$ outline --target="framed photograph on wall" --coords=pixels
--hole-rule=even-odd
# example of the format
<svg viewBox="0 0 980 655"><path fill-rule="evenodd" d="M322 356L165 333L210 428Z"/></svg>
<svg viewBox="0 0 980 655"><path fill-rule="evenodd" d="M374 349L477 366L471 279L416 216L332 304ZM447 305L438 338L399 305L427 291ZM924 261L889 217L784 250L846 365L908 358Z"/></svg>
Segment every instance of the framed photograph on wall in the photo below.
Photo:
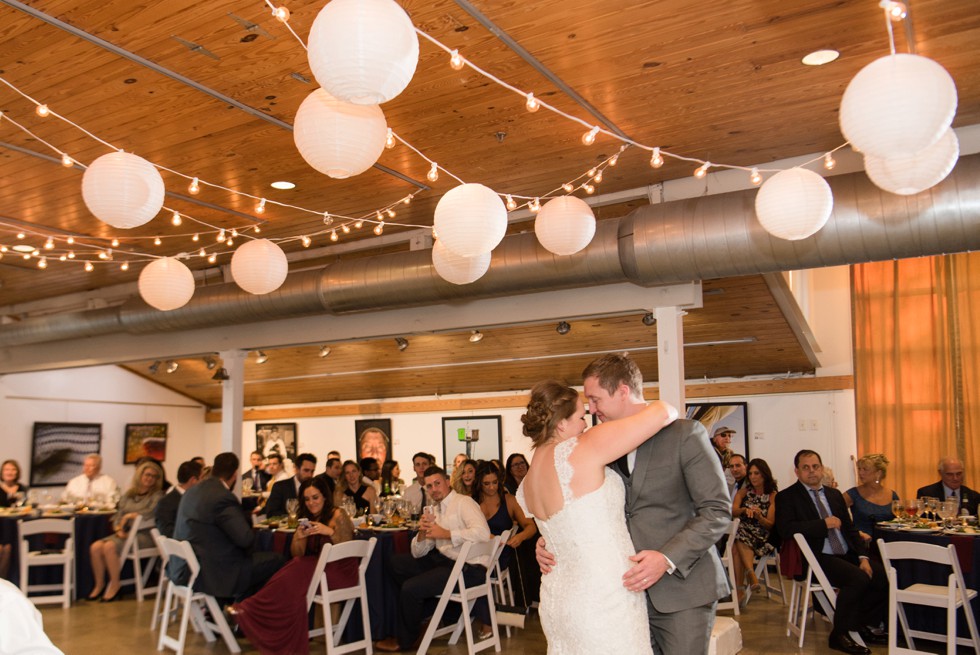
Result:
<svg viewBox="0 0 980 655"><path fill-rule="evenodd" d="M377 419L363 419L355 421L355 446L356 458L358 462L367 457L373 457L381 464L393 458L392 437L392 428L391 419L385 418Z"/></svg>
<svg viewBox="0 0 980 655"><path fill-rule="evenodd" d="M733 431L730 447L733 453L743 455L747 463L751 458L749 451L747 408L747 402L734 402L730 403L690 403L686 405L686 418L699 421L704 425L710 439L717 430L724 428Z"/></svg>
<svg viewBox="0 0 980 655"><path fill-rule="evenodd" d="M262 452L264 457L268 457L271 453L277 453L285 459L295 460L297 453L297 423L274 423L272 424L256 424L256 450Z"/></svg>
<svg viewBox="0 0 980 655"><path fill-rule="evenodd" d="M101 442L101 424L79 423L57 423L35 422L33 430L30 479L30 487L40 487L64 485L71 479L82 473L84 460L87 455L100 452Z"/></svg>
<svg viewBox="0 0 980 655"><path fill-rule="evenodd" d="M127 424L125 428L124 457L124 464L133 464L142 457L149 457L159 462L165 462L168 424L164 423L143 423L139 424Z"/></svg>
<svg viewBox="0 0 980 655"><path fill-rule="evenodd" d="M443 460L447 468L447 472L451 472L453 459L460 453L465 454L468 459L479 460L501 459L502 453L501 415L481 416L450 418L442 418L443 436Z"/></svg>

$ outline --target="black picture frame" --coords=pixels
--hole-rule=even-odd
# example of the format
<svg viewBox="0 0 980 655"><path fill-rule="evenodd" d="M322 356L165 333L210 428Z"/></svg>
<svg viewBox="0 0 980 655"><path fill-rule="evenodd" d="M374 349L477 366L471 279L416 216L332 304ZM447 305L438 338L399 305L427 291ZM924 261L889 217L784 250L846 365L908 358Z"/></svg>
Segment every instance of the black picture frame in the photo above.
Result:
<svg viewBox="0 0 980 655"><path fill-rule="evenodd" d="M466 454L469 460L501 460L503 450L502 441L502 418L499 414L486 416L442 417L443 447L443 458L448 473L453 459L460 453ZM474 441L473 436L478 437Z"/></svg>
<svg viewBox="0 0 980 655"><path fill-rule="evenodd" d="M48 487L65 485L70 480L83 472L84 458L90 454L101 454L102 425L94 423L69 423L35 422L33 427L30 480L30 487Z"/></svg>
<svg viewBox="0 0 980 655"><path fill-rule="evenodd" d="M261 423L255 425L256 441L256 450L262 452L264 457L268 457L273 452L278 452L285 459L295 461L298 447L298 434L297 423Z"/></svg>
<svg viewBox="0 0 980 655"><path fill-rule="evenodd" d="M149 457L160 463L165 462L168 430L168 423L139 423L125 425L125 437L123 451L123 464L133 464L143 457Z"/></svg>
<svg viewBox="0 0 980 655"><path fill-rule="evenodd" d="M733 453L744 456L746 463L751 460L750 447L747 402L705 402L686 404L686 418L698 421L704 425L710 439L717 428L722 426L735 430L730 446Z"/></svg>
<svg viewBox="0 0 980 655"><path fill-rule="evenodd" d="M385 462L393 459L393 447L392 420L388 418L377 418L375 419L363 419L355 420L355 447L356 459L358 463L366 457L372 457L378 460L382 466Z"/></svg>

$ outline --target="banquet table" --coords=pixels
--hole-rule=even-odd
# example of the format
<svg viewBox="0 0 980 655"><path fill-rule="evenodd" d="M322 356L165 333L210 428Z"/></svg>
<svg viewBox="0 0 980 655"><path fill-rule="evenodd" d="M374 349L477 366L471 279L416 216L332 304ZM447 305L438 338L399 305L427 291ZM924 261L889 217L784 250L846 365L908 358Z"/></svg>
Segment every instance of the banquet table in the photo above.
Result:
<svg viewBox="0 0 980 655"><path fill-rule="evenodd" d="M980 589L980 536L913 533L905 531L887 530L876 528L874 534L875 544L879 538L886 542L906 541L932 544L946 547L952 543L956 549L966 588L975 590ZM951 567L926 562L915 562L903 560L894 563L900 589L916 582L946 586ZM946 613L945 609L910 605L905 607L911 628L933 632L946 634ZM957 629L960 637L969 637L969 632L965 618L961 612L957 620ZM972 612L980 624L980 600L973 600Z"/></svg>

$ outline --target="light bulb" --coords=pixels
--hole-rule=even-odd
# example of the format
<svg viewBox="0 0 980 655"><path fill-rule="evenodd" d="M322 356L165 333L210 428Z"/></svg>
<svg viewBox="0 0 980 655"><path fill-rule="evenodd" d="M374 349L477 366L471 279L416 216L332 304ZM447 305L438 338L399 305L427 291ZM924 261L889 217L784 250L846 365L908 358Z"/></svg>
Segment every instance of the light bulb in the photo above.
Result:
<svg viewBox="0 0 980 655"><path fill-rule="evenodd" d="M61 161L63 167L70 168L74 166L74 161L67 153L63 153Z"/></svg>
<svg viewBox="0 0 980 655"><path fill-rule="evenodd" d="M342 231L346 234L348 234L350 231L350 225L345 223L342 227Z"/></svg>
<svg viewBox="0 0 980 655"><path fill-rule="evenodd" d="M396 145L396 141L393 132L392 128L387 128L387 134L385 144L385 148L390 149Z"/></svg>
<svg viewBox="0 0 980 655"><path fill-rule="evenodd" d="M599 126L594 126L587 132L582 136L581 140L584 145L589 146L593 144L599 131Z"/></svg>
<svg viewBox="0 0 980 655"><path fill-rule="evenodd" d="M290 17L290 12L288 8L284 6L280 6L273 9L272 13L275 19L283 23L287 23Z"/></svg>
<svg viewBox="0 0 980 655"><path fill-rule="evenodd" d="M49 250L54 248L54 244L53 240L49 237L45 242L44 244L44 248Z"/></svg>
<svg viewBox="0 0 980 655"><path fill-rule="evenodd" d="M41 257L38 262L38 268L44 269L47 268L47 262L46 257Z"/></svg>
<svg viewBox="0 0 980 655"><path fill-rule="evenodd" d="M374 228L373 230L374 234L379 235L379 236L383 233L384 225L383 223L378 223Z"/></svg>
<svg viewBox="0 0 980 655"><path fill-rule="evenodd" d="M330 238L331 241L334 242L338 241L339 237L335 229L331 231Z"/></svg>
<svg viewBox="0 0 980 655"><path fill-rule="evenodd" d="M111 246L114 247L118 247L120 244L119 240L115 238L111 241Z"/></svg>
<svg viewBox="0 0 980 655"><path fill-rule="evenodd" d="M208 256L204 248L201 248L198 253L201 258Z"/></svg>
<svg viewBox="0 0 980 655"><path fill-rule="evenodd" d="M376 220L379 222L383 222L384 219L383 218L380 211L376 211Z"/></svg>
<svg viewBox="0 0 980 655"><path fill-rule="evenodd" d="M8 247L4 245L5 246L0 246L0 253L4 253L8 252Z"/></svg>
<svg viewBox="0 0 980 655"><path fill-rule="evenodd" d="M328 226L332 224L333 223L333 219L329 213L330 212L324 212L322 222L323 220L323 224Z"/></svg>
<svg viewBox="0 0 980 655"><path fill-rule="evenodd" d="M226 240L226 234L224 229L221 229L218 234L216 238L216 242L221 242Z"/></svg>
<svg viewBox="0 0 980 655"><path fill-rule="evenodd" d="M828 152L824 156L824 161L823 165L826 170L830 170L834 169L836 165L836 161L832 155L833 154Z"/></svg>
<svg viewBox="0 0 980 655"><path fill-rule="evenodd" d="M50 114L50 110L46 104L38 104L35 109L36 115L42 118L46 118Z"/></svg>
<svg viewBox="0 0 980 655"><path fill-rule="evenodd" d="M762 177L757 168L752 168L750 175L750 180L752 184L758 186L762 181Z"/></svg>
<svg viewBox="0 0 980 655"><path fill-rule="evenodd" d="M537 111L540 107L540 102L534 97L533 93L528 93L526 97L526 107L527 111L533 113Z"/></svg>
<svg viewBox="0 0 980 655"><path fill-rule="evenodd" d="M59 261L63 261L61 262L67 261L67 256L63 254L59 256ZM2 256L1 254L0 256Z"/></svg>
<svg viewBox="0 0 980 655"><path fill-rule="evenodd" d="M618 162L619 154L616 154L611 157L608 163L608 165L614 167L616 166Z"/></svg>
<svg viewBox="0 0 980 655"><path fill-rule="evenodd" d="M310 237L304 235L301 240L302 244L305 248L310 246L312 241Z"/></svg>
<svg viewBox="0 0 980 655"><path fill-rule="evenodd" d="M265 198L262 198L255 208L255 212L258 214L262 214L265 212L266 200Z"/></svg>
<svg viewBox="0 0 980 655"><path fill-rule="evenodd" d="M84 268L85 272L90 272L94 270L94 265L90 262L86 262Z"/></svg>
<svg viewBox="0 0 980 655"><path fill-rule="evenodd" d="M903 20L907 15L907 8L905 4L901 2L894 1L887 4L887 9L890 19L897 22Z"/></svg>
<svg viewBox="0 0 980 655"><path fill-rule="evenodd" d="M238 237L238 233L236 228L233 228L231 231L231 236L232 238L236 238Z"/></svg>
<svg viewBox="0 0 980 655"><path fill-rule="evenodd" d="M583 188L587 194L591 195L595 192L595 188L594 185L590 184L584 184Z"/></svg>
<svg viewBox="0 0 980 655"><path fill-rule="evenodd" d="M17 239L22 240L26 238L26 234L22 232L18 232L16 236Z"/></svg>
<svg viewBox="0 0 980 655"><path fill-rule="evenodd" d="M259 234L261 231L260 227L257 225L253 227L253 229L255 234Z"/></svg>
<svg viewBox="0 0 980 655"><path fill-rule="evenodd" d="M603 176L603 175L602 171L600 171L594 175L593 178L596 183L601 183Z"/></svg>
<svg viewBox="0 0 980 655"><path fill-rule="evenodd" d="M511 195L506 195L506 206L508 210L513 210L517 208L517 204Z"/></svg>
<svg viewBox="0 0 980 655"><path fill-rule="evenodd" d="M562 186L563 190L567 193L572 193L574 189L573 185L570 183L565 182Z"/></svg>
<svg viewBox="0 0 980 655"><path fill-rule="evenodd" d="M129 263L127 262L123 262L120 267L122 271L127 271L129 268Z"/></svg>
<svg viewBox="0 0 980 655"><path fill-rule="evenodd" d="M189 185L188 190L190 194L194 195L198 194L200 190L199 181L198 177L194 177Z"/></svg>
<svg viewBox="0 0 980 655"><path fill-rule="evenodd" d="M67 258L69 259L73 259L75 258L75 254L73 251L69 251L67 254Z"/></svg>
<svg viewBox="0 0 980 655"><path fill-rule="evenodd" d="M430 169L427 174L427 178L430 182L434 182L438 180L439 174L438 165L434 162L432 162Z"/></svg>
<svg viewBox="0 0 980 655"><path fill-rule="evenodd" d="M229 237L225 242L228 247L230 247L234 245L234 241L233 239Z"/></svg>
<svg viewBox="0 0 980 655"><path fill-rule="evenodd" d="M208 258L208 262L213 264L214 263L216 262L217 256L216 254L211 254Z"/></svg>
<svg viewBox="0 0 980 655"><path fill-rule="evenodd" d="M182 224L182 219L179 212L175 211L174 210L171 221L174 226L178 226Z"/></svg>
<svg viewBox="0 0 980 655"><path fill-rule="evenodd" d="M464 60L458 52L459 51L454 49L451 52L450 66L455 70L461 70L464 66Z"/></svg>
<svg viewBox="0 0 980 655"><path fill-rule="evenodd" d="M195 242L199 242L199 234L197 233L195 233L192 238L192 241Z"/></svg>
<svg viewBox="0 0 980 655"><path fill-rule="evenodd" d="M660 153L660 147L655 147L652 152L650 162L651 167L656 168L661 168L664 164L664 160Z"/></svg>
<svg viewBox="0 0 980 655"><path fill-rule="evenodd" d="M70 245L73 244L74 244L74 237L72 236L68 236L66 240L66 243Z"/></svg>
<svg viewBox="0 0 980 655"><path fill-rule="evenodd" d="M694 173L694 176L699 179L703 179L706 175L711 162L705 162L702 166L698 167Z"/></svg>
<svg viewBox="0 0 980 655"><path fill-rule="evenodd" d="M158 246L161 245L162 242L159 236L158 236L154 238L154 245Z"/></svg>
<svg viewBox="0 0 980 655"><path fill-rule="evenodd" d="M534 198L530 204L529 203L529 208L531 212L536 213L540 210L541 206L538 198Z"/></svg>
<svg viewBox="0 0 980 655"><path fill-rule="evenodd" d="M355 221L354 226L355 229L360 229L363 225L363 220L358 219L360 220Z"/></svg>
<svg viewBox="0 0 980 655"><path fill-rule="evenodd" d="M413 195L407 195L402 201L403 204L408 205L410 204L413 198Z"/></svg>
<svg viewBox="0 0 980 655"><path fill-rule="evenodd" d="M26 253L22 255L22 256L24 260L30 260L32 257L32 253Z"/></svg>
<svg viewBox="0 0 980 655"><path fill-rule="evenodd" d="M395 218L396 214L396 213L393 209L389 208L386 212L389 218Z"/></svg>
<svg viewBox="0 0 980 655"><path fill-rule="evenodd" d="M594 168L589 169L587 172L588 177L594 177L597 173L597 169L593 167Z"/></svg>
<svg viewBox="0 0 980 655"><path fill-rule="evenodd" d="M104 251L100 251L98 254L98 258L102 260L106 260L109 259L109 255Z"/></svg>

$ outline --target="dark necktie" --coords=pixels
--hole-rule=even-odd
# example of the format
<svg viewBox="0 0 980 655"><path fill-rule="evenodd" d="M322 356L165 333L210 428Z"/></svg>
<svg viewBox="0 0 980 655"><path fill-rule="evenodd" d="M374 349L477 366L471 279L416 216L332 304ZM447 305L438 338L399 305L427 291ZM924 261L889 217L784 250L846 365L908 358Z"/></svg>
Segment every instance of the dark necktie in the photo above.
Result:
<svg viewBox="0 0 980 655"><path fill-rule="evenodd" d="M829 541L832 552L836 555L843 555L847 552L842 540L839 529L828 529L828 533L827 537ZM827 519L830 515L821 499L818 491L811 489L811 493L819 514L822 519Z"/></svg>

